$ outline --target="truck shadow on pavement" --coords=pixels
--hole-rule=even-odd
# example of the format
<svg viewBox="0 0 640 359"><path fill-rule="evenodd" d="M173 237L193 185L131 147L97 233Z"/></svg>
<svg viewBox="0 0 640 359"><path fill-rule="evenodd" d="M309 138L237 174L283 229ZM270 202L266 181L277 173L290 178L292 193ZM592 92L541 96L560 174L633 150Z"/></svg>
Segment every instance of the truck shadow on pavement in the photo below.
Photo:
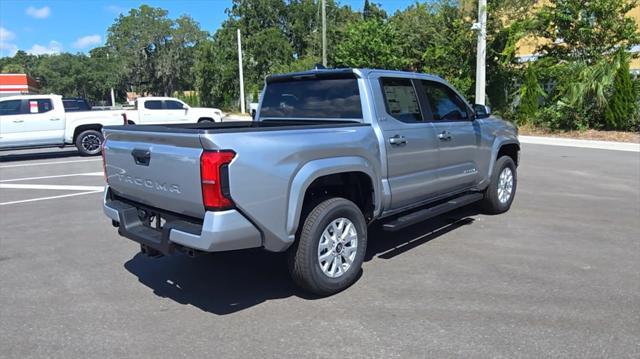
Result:
<svg viewBox="0 0 640 359"><path fill-rule="evenodd" d="M138 277L139 282L152 289L155 295L173 300L181 304L194 306L204 311L219 315L231 314L271 300L296 296L304 299L313 300L321 298L305 292L295 286L288 276L285 253L271 253L258 249L208 254L191 259L185 255L177 255L153 259L139 253L123 265L129 272ZM474 219L469 217L480 213L473 207L464 208L397 232L384 232L375 223L369 230L368 246L365 261L381 259L385 260L393 258L407 251L424 244L462 226L473 223Z"/></svg>
<svg viewBox="0 0 640 359"><path fill-rule="evenodd" d="M75 150L52 150L47 152L36 152L14 153L0 156L0 162L11 162L18 161L35 160L56 159L74 157L80 157L79 151Z"/></svg>

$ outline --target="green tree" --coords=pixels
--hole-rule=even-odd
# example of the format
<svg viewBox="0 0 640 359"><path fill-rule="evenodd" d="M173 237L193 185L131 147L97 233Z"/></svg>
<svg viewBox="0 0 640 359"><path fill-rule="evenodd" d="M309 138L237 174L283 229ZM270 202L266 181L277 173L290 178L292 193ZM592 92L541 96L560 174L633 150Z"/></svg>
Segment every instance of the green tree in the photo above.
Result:
<svg viewBox="0 0 640 359"><path fill-rule="evenodd" d="M608 101L604 116L606 126L610 129L614 129L633 130L635 122L637 121L638 102L639 100L633 84L629 70L629 56L623 51L618 50L618 57L620 65L616 71L613 83L613 89L612 94Z"/></svg>
<svg viewBox="0 0 640 359"><path fill-rule="evenodd" d="M529 64L526 68L522 85L520 87L520 103L519 107L520 113L524 118L525 122L531 122L538 115L540 100L547 96L539 81L534 64Z"/></svg>
<svg viewBox="0 0 640 359"><path fill-rule="evenodd" d="M16 63L6 63L8 64L2 66L2 68L1 72L4 73L23 73L25 72L25 68L21 65Z"/></svg>
<svg viewBox="0 0 640 359"><path fill-rule="evenodd" d="M363 17L365 20L376 19L387 19L387 13L382 9L380 4L375 3L371 3L369 0L365 0L363 8Z"/></svg>
<svg viewBox="0 0 640 359"><path fill-rule="evenodd" d="M238 65L236 30L238 25L234 19L227 19L216 32L210 41L205 41L198 46L194 71L196 76L196 87L200 95L202 104L208 106L215 106L229 109L233 107L237 109L237 100L239 96Z"/></svg>
<svg viewBox="0 0 640 359"><path fill-rule="evenodd" d="M582 61L588 63L593 63L602 58L612 54L618 48L629 48L640 43L640 34L633 18L627 16L627 13L638 5L637 0L595 0L591 1L579 0L550 0L548 5L546 5L537 13L534 34L540 37L551 40L550 42L542 45L538 50L542 54L560 61Z"/></svg>
<svg viewBox="0 0 640 359"><path fill-rule="evenodd" d="M206 38L206 32L201 31L198 24L188 16L183 16L175 21L168 18L168 12L163 9L142 5L136 9L131 9L127 15L120 15L108 29L107 46L111 48L116 56L115 61L122 65L122 76L126 79L133 90L143 93L148 92L156 94L171 94L175 90L181 87L191 87L190 70L193 65L193 59L194 47L201 41Z"/></svg>
<svg viewBox="0 0 640 359"><path fill-rule="evenodd" d="M285 2L281 0L234 0L231 8L227 10L228 18L209 40L199 46L196 56L197 60L194 69L197 86L203 103L230 109L238 109L238 76L236 30L240 29L242 33L245 87L245 93L255 93L262 89L265 76L274 73L309 65L306 69L321 61L320 24L319 2L314 0L293 0ZM361 17L346 6L340 6L334 0L329 0L326 5L328 26L327 30L329 62L334 65L333 47L342 40L346 24Z"/></svg>
<svg viewBox="0 0 640 359"><path fill-rule="evenodd" d="M471 21L458 6L448 1L444 1L433 5L433 14L430 19L430 33L421 58L423 66L421 70L441 76L450 82L460 91L470 98L475 78L475 51L473 51L476 42L475 33L471 31Z"/></svg>
<svg viewBox="0 0 640 359"><path fill-rule="evenodd" d="M609 102L615 92L614 81L617 72L623 65L620 56L616 55L640 42L640 35L633 19L626 16L627 12L637 5L637 1L621 0L596 0L587 2L576 0L551 0L534 18L531 24L532 34L554 40L540 46L536 51L542 55L538 61L540 71L546 82L554 85L542 116L547 126L559 129L614 128L619 125L618 115L614 114Z"/></svg>
<svg viewBox="0 0 640 359"><path fill-rule="evenodd" d="M373 19L363 20L351 23L347 26L342 41L336 45L333 55L333 60L338 67L360 67L394 69L403 69L407 62L402 58L400 49L397 42L396 31L392 23L383 20L378 18Z"/></svg>

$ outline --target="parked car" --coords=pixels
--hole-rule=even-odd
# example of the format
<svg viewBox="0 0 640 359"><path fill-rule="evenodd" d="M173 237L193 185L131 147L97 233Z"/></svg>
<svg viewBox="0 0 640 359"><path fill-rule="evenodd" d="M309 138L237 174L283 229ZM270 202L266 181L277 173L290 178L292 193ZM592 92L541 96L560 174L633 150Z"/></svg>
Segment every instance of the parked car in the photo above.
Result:
<svg viewBox="0 0 640 359"><path fill-rule="evenodd" d="M439 77L405 72L357 69L335 69L269 76L255 121L191 126L121 126L105 128L104 161L107 181L103 209L121 235L141 244L142 252L153 257L182 251L188 254L255 248L276 252L287 251L290 272L294 281L304 289L325 296L344 289L357 279L367 249L367 226L377 220L385 231L394 231L477 201L490 214L508 211L515 197L520 146L515 125L491 115L487 106L470 106L456 90Z"/></svg>
<svg viewBox="0 0 640 359"><path fill-rule="evenodd" d="M0 98L0 150L31 148L36 147L63 147L67 145L75 145L81 155L95 155L100 153L103 137L101 131L104 125L121 125L125 123L121 110L104 111L70 112L65 110L62 96L49 94L51 95L23 95Z"/></svg>
<svg viewBox="0 0 640 359"><path fill-rule="evenodd" d="M216 122L221 122L223 115L221 110L214 108L195 108L178 99L169 97L143 97L135 100L134 109L125 111L125 115L129 123L136 124L160 124L183 123Z"/></svg>

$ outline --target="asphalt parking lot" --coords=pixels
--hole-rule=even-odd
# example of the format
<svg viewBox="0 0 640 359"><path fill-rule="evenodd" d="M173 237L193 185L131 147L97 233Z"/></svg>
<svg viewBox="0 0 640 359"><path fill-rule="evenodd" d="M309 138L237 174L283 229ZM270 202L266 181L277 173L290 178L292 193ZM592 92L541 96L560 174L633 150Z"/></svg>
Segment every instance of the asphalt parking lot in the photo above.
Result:
<svg viewBox="0 0 640 359"><path fill-rule="evenodd" d="M360 280L348 290L328 298L314 298L291 285L282 255L255 251L223 253L192 259L182 256L151 259L141 256L135 243L119 237L101 210L102 169L100 159L79 157L73 150L52 150L0 152L0 357L14 358L195 357L345 357L409 358L414 357L577 357L640 357L640 153L524 144L516 200L510 212L499 216L483 216L472 206L394 234L371 230L367 258Z"/></svg>

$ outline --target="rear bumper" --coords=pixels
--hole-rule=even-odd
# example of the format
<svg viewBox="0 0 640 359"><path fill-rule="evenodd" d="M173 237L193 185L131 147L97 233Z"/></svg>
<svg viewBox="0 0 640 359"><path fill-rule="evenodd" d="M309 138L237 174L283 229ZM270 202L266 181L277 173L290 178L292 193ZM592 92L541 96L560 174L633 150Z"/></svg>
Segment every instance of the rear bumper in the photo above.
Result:
<svg viewBox="0 0 640 359"><path fill-rule="evenodd" d="M154 212L162 216L166 221L161 229L155 229L143 223L138 214L140 209L150 210L141 205L112 198L108 185L105 189L103 205L103 210L106 216L119 224L118 229L119 234L143 245L154 249L165 255L174 252L178 246L206 252L215 252L260 247L262 246L262 237L260 231L239 212L234 209L216 212L206 212L201 224L179 218L174 215L160 211Z"/></svg>

